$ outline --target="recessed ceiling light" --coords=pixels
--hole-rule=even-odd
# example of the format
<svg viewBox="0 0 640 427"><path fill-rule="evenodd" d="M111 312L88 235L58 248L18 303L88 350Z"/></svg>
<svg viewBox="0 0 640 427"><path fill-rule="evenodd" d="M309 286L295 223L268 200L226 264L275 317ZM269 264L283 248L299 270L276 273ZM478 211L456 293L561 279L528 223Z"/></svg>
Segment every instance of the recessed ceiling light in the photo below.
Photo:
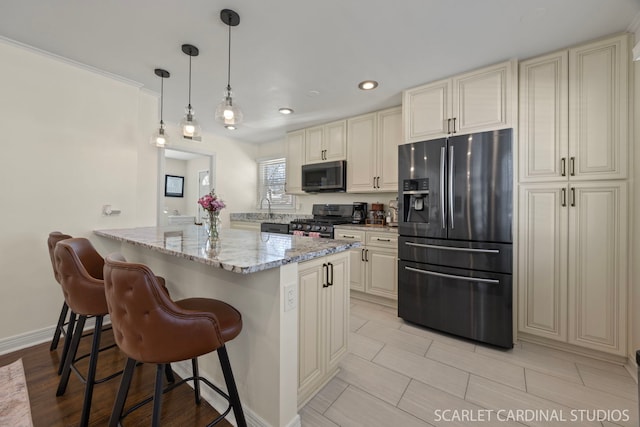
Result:
<svg viewBox="0 0 640 427"><path fill-rule="evenodd" d="M359 83L358 86L361 90L370 90L374 89L378 87L378 82L373 80L366 80Z"/></svg>
<svg viewBox="0 0 640 427"><path fill-rule="evenodd" d="M281 114L286 115L292 114L295 111L292 109L287 107L283 107L278 110Z"/></svg>
<svg viewBox="0 0 640 427"><path fill-rule="evenodd" d="M232 125L225 125L225 128L229 130L236 130L236 126Z"/></svg>

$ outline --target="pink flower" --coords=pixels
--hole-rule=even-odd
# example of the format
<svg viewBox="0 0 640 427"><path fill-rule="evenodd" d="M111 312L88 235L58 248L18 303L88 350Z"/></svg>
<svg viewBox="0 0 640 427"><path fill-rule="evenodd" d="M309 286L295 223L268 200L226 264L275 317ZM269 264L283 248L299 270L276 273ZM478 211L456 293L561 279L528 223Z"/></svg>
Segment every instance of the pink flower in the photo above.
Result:
<svg viewBox="0 0 640 427"><path fill-rule="evenodd" d="M210 193L205 195L200 198L197 202L205 210L212 212L217 212L221 210L226 207L225 203L217 197L213 188Z"/></svg>

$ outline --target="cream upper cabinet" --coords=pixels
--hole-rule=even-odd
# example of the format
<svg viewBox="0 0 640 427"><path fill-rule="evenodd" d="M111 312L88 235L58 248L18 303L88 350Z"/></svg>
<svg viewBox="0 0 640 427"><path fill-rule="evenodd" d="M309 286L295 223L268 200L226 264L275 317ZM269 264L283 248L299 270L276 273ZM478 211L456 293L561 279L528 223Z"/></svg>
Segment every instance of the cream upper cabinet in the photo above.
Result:
<svg viewBox="0 0 640 427"><path fill-rule="evenodd" d="M470 133L511 127L515 96L513 85L515 81L514 75L516 68L515 61L508 61L408 90L403 93L404 142L415 142L442 137L457 133Z"/></svg>
<svg viewBox="0 0 640 427"><path fill-rule="evenodd" d="M520 122L519 133L520 151L520 181L525 182L557 180L567 176L568 142L568 51L563 51L520 62L520 89L519 114Z"/></svg>
<svg viewBox="0 0 640 427"><path fill-rule="evenodd" d="M569 50L569 173L573 179L618 179L627 177L628 149L628 116L629 94L628 78L629 66L629 36L626 35L592 43Z"/></svg>
<svg viewBox="0 0 640 427"><path fill-rule="evenodd" d="M347 351L349 328L349 287L348 280L350 255L345 252L299 264L299 309L298 392L298 407L303 405L338 371L338 363Z"/></svg>
<svg viewBox="0 0 640 427"><path fill-rule="evenodd" d="M627 215L628 205L627 184L619 181L602 181L598 182L582 182L570 185L569 206L569 218L568 295L569 343L622 356L626 355L627 288Z"/></svg>
<svg viewBox="0 0 640 427"><path fill-rule="evenodd" d="M520 182L567 180L620 179L626 178L628 165L628 71L629 63L628 36L623 35L520 62L520 131L519 138L521 150L520 167Z"/></svg>
<svg viewBox="0 0 640 427"><path fill-rule="evenodd" d="M627 185L624 181L593 181L573 183L536 183L522 185L520 189L520 228L518 277L519 289L519 331L526 333L622 356L626 350L627 252L627 218L628 214Z"/></svg>
<svg viewBox="0 0 640 427"><path fill-rule="evenodd" d="M402 142L402 111L400 107L393 108L359 116L347 120L348 147L347 165L347 191L360 193L367 192L397 192L397 145Z"/></svg>
<svg viewBox="0 0 640 427"><path fill-rule="evenodd" d="M305 141L306 147L305 164L325 162L326 161L346 160L346 142L347 136L345 119L320 126L305 129Z"/></svg>
<svg viewBox="0 0 640 427"><path fill-rule="evenodd" d="M305 194L302 190L302 183L301 168L305 159L305 133L304 129L299 131L291 132L287 134L286 141L287 160L286 161L286 184L285 189L287 194Z"/></svg>

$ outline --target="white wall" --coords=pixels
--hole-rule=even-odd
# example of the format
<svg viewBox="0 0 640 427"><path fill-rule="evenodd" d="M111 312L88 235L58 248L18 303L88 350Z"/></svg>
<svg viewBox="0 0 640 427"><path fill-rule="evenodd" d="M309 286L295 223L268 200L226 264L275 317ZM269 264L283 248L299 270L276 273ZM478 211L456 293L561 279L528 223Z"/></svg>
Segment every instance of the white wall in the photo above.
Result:
<svg viewBox="0 0 640 427"><path fill-rule="evenodd" d="M49 232L56 230L90 239L102 255L112 251L118 246L96 239L91 232L95 229L146 226L156 224L158 200L158 150L147 142L158 121L157 97L134 85L5 41L0 41L0 123L3 153L0 157L0 179L3 184L0 231L0 353L13 343L20 343L20 336L55 326L63 300L60 288L53 278L46 242ZM200 146L217 157L217 190L230 207L245 211L254 205L255 183L255 146L205 135ZM122 211L120 215L102 216L104 203Z"/></svg>
<svg viewBox="0 0 640 427"><path fill-rule="evenodd" d="M183 197L169 197L163 196L164 207L168 214L169 215L174 215L176 211L181 215L186 215L187 203L187 195L186 190L194 179L187 174L187 160L171 159L165 159L165 175L172 175L184 177L184 190Z"/></svg>

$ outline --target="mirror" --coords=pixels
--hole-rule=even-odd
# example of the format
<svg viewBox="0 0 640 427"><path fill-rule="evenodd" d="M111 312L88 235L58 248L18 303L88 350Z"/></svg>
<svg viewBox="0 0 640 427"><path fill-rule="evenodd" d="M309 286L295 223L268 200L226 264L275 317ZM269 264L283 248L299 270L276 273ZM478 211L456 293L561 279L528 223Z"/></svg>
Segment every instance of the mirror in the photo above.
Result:
<svg viewBox="0 0 640 427"><path fill-rule="evenodd" d="M203 215L202 209L197 203L197 199L215 187L215 155L207 153L194 151L173 148L171 149L159 149L157 226L200 223ZM165 197L165 175L179 176L184 177L184 192L182 197Z"/></svg>

